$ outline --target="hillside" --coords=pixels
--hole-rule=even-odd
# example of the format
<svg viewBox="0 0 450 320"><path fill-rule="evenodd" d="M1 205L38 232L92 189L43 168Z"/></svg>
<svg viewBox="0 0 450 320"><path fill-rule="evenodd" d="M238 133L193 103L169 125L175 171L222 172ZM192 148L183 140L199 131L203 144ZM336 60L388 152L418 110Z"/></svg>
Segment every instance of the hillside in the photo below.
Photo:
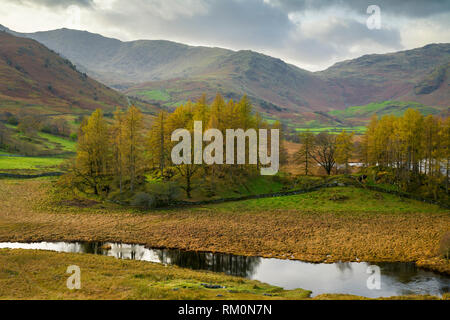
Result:
<svg viewBox="0 0 450 320"><path fill-rule="evenodd" d="M402 116L409 109L413 109L418 111L425 115L436 115L449 116L444 109L426 106L420 103L414 102L388 101L377 103L372 103L362 106L355 106L347 108L344 110L334 110L327 113L334 118L346 123L356 126L367 125L373 115L375 114L379 117L387 115L394 115L398 117Z"/></svg>
<svg viewBox="0 0 450 320"><path fill-rule="evenodd" d="M450 101L448 69L450 60L450 44L431 44L422 48L389 54L368 55L360 58L339 63L324 71L315 74L340 88L340 95L344 100L346 106L366 105L373 102L389 100L414 101L435 106L448 107ZM429 81L433 82L433 78L440 78L432 84L432 89L418 90L419 87L428 86L424 82Z"/></svg>
<svg viewBox="0 0 450 320"><path fill-rule="evenodd" d="M360 58L339 63L324 71L313 73L288 64L278 59L250 51L234 51L218 48L194 47L168 41L148 40L125 42L82 31L61 29L20 35L35 39L69 59L81 70L96 79L144 101L166 107L172 107L191 99L195 100L205 92L211 100L218 91L228 98L238 99L244 94L248 94L266 119L280 119L294 127L313 123L325 125L346 125L345 119L335 118L329 112L355 106L364 106L371 103L381 103L385 101L416 102L442 110L448 108L450 99L448 64L450 60L450 44L434 44L412 50L387 54L364 56Z"/></svg>
<svg viewBox="0 0 450 320"><path fill-rule="evenodd" d="M250 51L241 51L237 52L220 48L194 47L168 41L150 40L123 42L87 32L65 29L51 31L23 34L7 31L18 35L33 38L74 62L80 70L85 70L89 75L106 84L122 90L131 95L167 106L171 106L189 99L195 99L205 92L212 98L218 91L227 97L239 99L244 93L253 98L254 102L270 115L283 116L284 112L304 111L330 104L330 95L335 100L335 95L329 89L325 82L312 73L287 64L281 60ZM157 99L148 99L148 91L155 91L161 91L156 93Z"/></svg>
<svg viewBox="0 0 450 320"><path fill-rule="evenodd" d="M91 79L85 74L81 72L68 60L61 57L34 40L16 37L4 32L0 32L0 104L2 112L37 112L41 114L50 113L80 113L98 108L111 110L117 105L126 106L127 102L125 97L119 93Z"/></svg>

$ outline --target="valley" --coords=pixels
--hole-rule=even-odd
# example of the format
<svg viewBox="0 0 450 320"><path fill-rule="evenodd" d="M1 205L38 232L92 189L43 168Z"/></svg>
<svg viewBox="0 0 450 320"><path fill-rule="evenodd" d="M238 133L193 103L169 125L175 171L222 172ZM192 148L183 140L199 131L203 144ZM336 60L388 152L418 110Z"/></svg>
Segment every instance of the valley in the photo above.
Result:
<svg viewBox="0 0 450 320"><path fill-rule="evenodd" d="M324 71L312 72L255 51L193 46L162 40L123 41L84 31L64 29L21 34L0 25L0 266L0 299L194 299L203 300L370 299L448 299L450 231L449 160L450 43L431 44L415 49L392 53L367 55L338 63ZM202 123L201 133L216 128L214 156L220 161L209 163L175 162L172 152L177 142L172 133L183 127L191 137L197 123ZM235 163L234 139L228 146L227 131L233 129L273 132L267 142L279 141L279 148L243 150L244 158L254 156L254 163ZM69 292L65 287L67 263L82 266L83 288ZM387 290L373 293L367 286L367 267L380 265ZM191 159L212 141L193 136L179 155ZM276 155L280 165L273 176L260 175L272 164L262 161ZM233 161L222 161L223 153L230 148ZM349 286L341 279L348 271L352 276ZM300 278L295 274L315 270L310 277ZM335 287L321 284L326 274ZM248 274L260 269L259 279ZM45 250L56 246L58 253ZM284 266L283 277L276 275Z"/></svg>

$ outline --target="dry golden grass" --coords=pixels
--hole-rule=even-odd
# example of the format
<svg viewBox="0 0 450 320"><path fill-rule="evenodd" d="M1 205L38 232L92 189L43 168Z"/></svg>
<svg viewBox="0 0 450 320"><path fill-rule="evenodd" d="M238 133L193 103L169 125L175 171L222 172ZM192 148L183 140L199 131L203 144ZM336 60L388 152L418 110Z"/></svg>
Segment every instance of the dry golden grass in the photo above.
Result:
<svg viewBox="0 0 450 320"><path fill-rule="evenodd" d="M111 257L80 254L73 254L37 251L23 250L9 250L1 249L0 254L0 300L74 300L78 299L115 300L135 299L144 300L217 300L292 300L309 299L310 292L302 289L286 290L259 282L210 272L193 271L173 266L166 266L154 263L115 259ZM72 265L80 266L81 276L81 290L69 290L65 284L70 274L66 274L67 268ZM315 297L314 300L369 300L363 297L341 294L324 294ZM439 298L431 296L423 296L410 295L380 299L413 299L422 300ZM223 289L206 289L201 283L220 285ZM448 295L444 295L443 299L448 299Z"/></svg>
<svg viewBox="0 0 450 320"><path fill-rule="evenodd" d="M270 209L258 208L254 202L248 202L248 210L243 202L236 207L216 206L163 210L144 213L116 207L88 208L49 207L44 201L50 185L49 181L26 181L0 180L0 241L109 241L144 244L151 247L162 247L201 251L208 251L279 258L296 259L313 262L358 261L396 261L405 262L430 259L436 256L441 236L450 229L450 216L448 211L417 203L418 211L381 212L361 211L346 213L326 209L319 200L313 200L318 209L316 212L292 207L297 198L290 198L291 204L288 208ZM441 272L450 273L450 263L446 260L438 267ZM370 203L371 199L361 199L361 204ZM381 202L388 204L388 197Z"/></svg>
<svg viewBox="0 0 450 320"><path fill-rule="evenodd" d="M77 254L65 254L59 253L19 250L0 250L0 299L49 299L53 300L70 299L95 299L99 300L108 299L116 300L133 299L168 300L188 299L217 300L260 300L303 299L308 297L311 292L300 289L285 291L280 288L254 281L208 272L201 272L146 262L142 262L126 260L118 260L111 257ZM72 290L67 289L66 282L70 275L66 273L67 268L72 265L80 266L81 275L81 290ZM208 289L203 287L202 283L218 284L226 288L220 289Z"/></svg>

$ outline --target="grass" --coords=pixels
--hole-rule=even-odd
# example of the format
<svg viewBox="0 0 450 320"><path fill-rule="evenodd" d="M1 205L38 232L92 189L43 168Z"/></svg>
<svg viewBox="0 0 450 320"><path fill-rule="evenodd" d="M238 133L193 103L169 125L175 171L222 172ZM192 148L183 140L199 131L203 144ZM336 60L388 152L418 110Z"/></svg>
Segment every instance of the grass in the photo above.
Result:
<svg viewBox="0 0 450 320"><path fill-rule="evenodd" d="M53 170L57 168L65 159L61 158L51 157L0 157L0 171L5 170Z"/></svg>
<svg viewBox="0 0 450 320"><path fill-rule="evenodd" d="M106 203L94 202L88 206L77 206L80 201L72 198L71 204L62 203L68 197L52 187L54 179L18 180L0 180L0 241L34 242L41 241L91 241L137 243L153 247L164 247L198 251L207 251L277 258L290 258L312 262L361 261L379 262L384 261L416 262L423 267L450 275L450 262L437 256L441 238L450 229L450 212L435 206L361 189L339 187L296 196L265 199L196 207L147 211L134 210ZM258 282L209 272L195 271L145 262L118 260L110 257L76 254L15 250L0 250L0 299L258 299L307 299L310 292L300 289L289 291ZM71 265L80 266L82 274L82 290L70 291L65 286L68 275L65 270ZM314 299L360 299L360 296L334 295L320 295ZM202 283L218 284L227 288L217 290L203 288ZM406 296L397 299L427 299L432 297Z"/></svg>
<svg viewBox="0 0 450 320"><path fill-rule="evenodd" d="M79 200L67 197L51 187L51 180L16 181L12 180L0 180L0 241L106 241L143 244L152 247L163 247L187 250L229 253L241 255L297 259L312 262L363 261L380 262L384 261L395 262L427 261L437 256L442 236L450 229L450 212L436 206L386 195L379 196L377 192L348 188L335 188L292 197L252 200L241 202L185 208L144 211L134 210L107 203L94 203L88 206L78 205ZM440 269L450 274L450 262L442 262Z"/></svg>
<svg viewBox="0 0 450 320"><path fill-rule="evenodd" d="M119 260L111 257L90 255L20 250L9 250L1 249L0 254L0 300L75 300L79 299L116 300L271 300L308 300L311 292L303 289L287 290L256 281L209 272L189 270L170 265L166 266L154 263L126 260ZM69 290L66 284L68 277L67 268L74 265L80 267L81 285L80 290ZM324 294L314 298L314 300L343 300L368 299L361 297L342 294ZM392 297L386 299L438 299L436 296L412 296ZM209 289L204 287L202 283L221 285L222 289Z"/></svg>
<svg viewBox="0 0 450 320"><path fill-rule="evenodd" d="M42 132L38 132L30 136L26 136L22 133L18 131L18 126L9 125L5 125L14 132L13 136L17 141L23 140L28 142L34 146L39 154L46 154L50 155L57 156L62 153L74 153L76 150L76 142L64 137L54 135Z"/></svg>
<svg viewBox="0 0 450 320"><path fill-rule="evenodd" d="M207 272L193 271L172 266L167 266L146 262L119 260L109 257L89 255L17 250L0 250L0 299L111 299L194 300L205 299L212 300L216 299L227 300L267 300L290 299L304 299L309 297L310 291L299 289L288 291L256 281ZM67 289L66 282L70 275L66 273L67 268L72 265L80 266L81 275L81 290L72 290ZM201 283L218 284L226 288L220 289L208 289L203 287Z"/></svg>
<svg viewBox="0 0 450 320"><path fill-rule="evenodd" d="M283 183L277 180L273 177L261 176L256 176L246 179L242 179L241 183L234 183L228 181L223 183L219 182L215 183L216 192L216 196L212 198L229 198L240 197L250 195L265 194L277 192L281 191L283 187ZM195 190L194 193L202 194L197 199L209 199L205 195L198 191L202 191L203 190ZM233 187L230 187L231 184L234 184Z"/></svg>
<svg viewBox="0 0 450 320"><path fill-rule="evenodd" d="M332 134L338 134L345 130L345 131L350 132L355 132L355 134L364 134L367 129L365 126L345 127L322 127L318 126L320 127L302 128L296 128L295 130L298 132L304 132L309 131L316 134L323 132L328 132Z"/></svg>
<svg viewBox="0 0 450 320"><path fill-rule="evenodd" d="M259 199L240 202L233 202L216 205L215 208L219 210L243 212L262 210L296 210L300 209L304 213L323 213L332 212L336 214L370 214L374 213L385 214L392 214L413 212L417 213L438 212L447 212L447 210L436 206L433 208L428 204L413 200L400 198L394 195L377 193L358 188L338 187L337 188L325 189L310 193L285 197Z"/></svg>
<svg viewBox="0 0 450 320"><path fill-rule="evenodd" d="M150 100L157 101L161 101L165 102L170 100L171 98L170 94L166 93L168 92L164 90L148 90L144 91L140 91L136 93L139 97L140 96L144 97Z"/></svg>
<svg viewBox="0 0 450 320"><path fill-rule="evenodd" d="M363 106L356 106L350 107L344 110L338 110L330 111L329 114L336 117L345 118L370 118L373 114L377 114L378 116L389 115L394 115L398 117L402 116L408 108L412 108L421 112L423 115L438 114L439 110L435 108L426 106L422 104L415 102L386 101L385 101L383 102L379 102L371 103L367 105Z"/></svg>
<svg viewBox="0 0 450 320"><path fill-rule="evenodd" d="M75 152L76 150L76 142L62 137L40 132L38 136L46 140L51 143L54 147L56 146L62 148L63 151L70 152Z"/></svg>

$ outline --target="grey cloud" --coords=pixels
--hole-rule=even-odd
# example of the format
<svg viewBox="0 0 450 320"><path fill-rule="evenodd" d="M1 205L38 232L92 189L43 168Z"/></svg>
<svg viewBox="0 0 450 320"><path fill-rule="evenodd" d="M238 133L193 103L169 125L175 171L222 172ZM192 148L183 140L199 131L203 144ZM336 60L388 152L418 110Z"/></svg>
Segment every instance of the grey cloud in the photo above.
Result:
<svg viewBox="0 0 450 320"><path fill-rule="evenodd" d="M369 53L373 53L373 47L383 48L387 51L398 50L402 49L400 32L394 29L390 30L369 30L366 25L353 20L348 19L343 21L339 20L329 24L327 28L311 37L304 33L299 34L296 39L291 40L285 48L279 51L294 61L301 61L309 63L323 64L334 60L352 58ZM352 52L353 46L360 46L359 52Z"/></svg>
<svg viewBox="0 0 450 320"><path fill-rule="evenodd" d="M96 5L93 0L14 0L26 4L32 4L49 7L52 12L74 4L84 7L85 30L108 35L112 33L124 39L162 39L194 44L225 47L235 49L249 49L262 52L295 62L299 65L305 64L323 67L333 60L342 60L379 50L392 51L403 48L400 30L408 22L425 19L434 14L432 20L441 27L448 25L445 14L450 11L450 1L390 0L350 0L346 1L304 0L118 0L105 7ZM373 4L377 4L382 8L382 13L390 15L392 20L402 16L398 23L383 25L383 30L369 30L365 24L366 8ZM308 13L298 15L298 20L291 20L289 14L294 12ZM335 18L332 10L330 19L326 14L330 15L330 8L337 8ZM449 42L443 35L443 41Z"/></svg>
<svg viewBox="0 0 450 320"><path fill-rule="evenodd" d="M441 14L445 12L450 12L450 1L446 0L362 0L269 0L273 5L279 7L288 12L310 10L320 10L332 6L350 9L361 14L365 14L369 5L379 5L385 14L412 17L427 17L436 14Z"/></svg>
<svg viewBox="0 0 450 320"><path fill-rule="evenodd" d="M104 23L115 24L120 21L121 26L129 30L136 30L141 34L145 33L154 38L159 37L184 38L197 43L220 43L227 46L240 46L245 45L261 46L280 45L289 33L295 29L295 25L291 22L285 13L264 3L260 0L231 0L227 1L217 0L211 0L200 2L205 5L207 12L203 12L193 15L178 14L175 19L168 19L144 5L137 5L144 3L140 0L130 0L127 4L122 5L110 12L106 13L100 17ZM133 19L128 18L133 15Z"/></svg>
<svg viewBox="0 0 450 320"><path fill-rule="evenodd" d="M76 5L82 7L91 7L93 4L93 0L17 0L15 1L25 5L33 5L49 7L60 8L64 8L68 7L72 5ZM8 1L10 0L5 0Z"/></svg>
<svg viewBox="0 0 450 320"><path fill-rule="evenodd" d="M296 61L300 59L308 63L324 61L336 56L347 57L350 47L359 43L363 44L373 43L390 50L401 48L401 41L399 31L394 29L369 30L366 25L351 19L337 20L329 24L328 28L321 33L312 37L299 26L292 22L282 8L265 3L261 0L233 0L229 1L217 0L199 1L206 5L207 13L201 13L191 16L179 16L173 20L168 20L160 16L143 4L142 0L130 0L126 6L119 7L102 17L104 23L112 25L120 21L120 25L128 30L137 30L142 35L148 34L153 38L160 37L168 39L178 39L182 41L206 44L214 44L227 47L258 50L269 53L275 52Z"/></svg>

